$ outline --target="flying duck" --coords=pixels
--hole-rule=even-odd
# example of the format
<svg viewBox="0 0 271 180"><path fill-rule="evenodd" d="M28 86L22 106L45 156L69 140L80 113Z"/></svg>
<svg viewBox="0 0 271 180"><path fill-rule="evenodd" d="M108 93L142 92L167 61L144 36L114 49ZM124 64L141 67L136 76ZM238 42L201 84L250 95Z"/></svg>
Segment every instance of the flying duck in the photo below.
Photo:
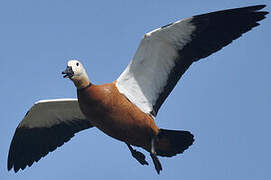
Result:
<svg viewBox="0 0 271 180"><path fill-rule="evenodd" d="M98 128L106 134L125 143L133 156L141 165L148 165L144 154L136 150L132 146L140 147L149 152L158 175L163 168L157 156L171 157L183 152L194 142L194 136L188 131L160 129L154 121L161 106L181 77L191 64L216 52L253 28L259 25L258 21L263 20L268 12L260 11L265 5L254 6L225 10L194 16L164 26L145 34L132 60L122 74L114 82L101 85L96 85L90 82L83 64L77 60L68 61L66 70L62 74L73 82L77 89L77 99L64 99L42 100L35 103L27 113L16 129L9 150L7 166L10 171L13 167L15 172L33 164L72 138L74 134L82 130L94 127Z"/></svg>

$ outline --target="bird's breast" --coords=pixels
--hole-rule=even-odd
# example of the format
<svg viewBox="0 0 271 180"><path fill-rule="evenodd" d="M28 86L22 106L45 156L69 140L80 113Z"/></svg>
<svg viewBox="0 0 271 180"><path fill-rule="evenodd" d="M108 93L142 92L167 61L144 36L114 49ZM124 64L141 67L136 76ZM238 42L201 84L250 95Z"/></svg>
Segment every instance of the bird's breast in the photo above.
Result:
<svg viewBox="0 0 271 180"><path fill-rule="evenodd" d="M124 96L120 94L114 83L110 84L100 85L93 85L83 90L78 90L78 99L80 107L82 111L85 115L92 123L95 126L101 130L108 135L115 138L133 145L148 147L152 137L158 134L158 128L155 123L153 119L147 114L143 112L137 107L133 104Z"/></svg>

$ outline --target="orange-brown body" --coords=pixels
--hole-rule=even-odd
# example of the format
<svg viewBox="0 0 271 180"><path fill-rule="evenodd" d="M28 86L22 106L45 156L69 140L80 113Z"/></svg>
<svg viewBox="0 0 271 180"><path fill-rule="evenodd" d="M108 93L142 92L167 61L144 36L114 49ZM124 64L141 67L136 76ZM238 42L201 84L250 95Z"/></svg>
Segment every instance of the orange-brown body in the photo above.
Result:
<svg viewBox="0 0 271 180"><path fill-rule="evenodd" d="M77 91L78 99L81 110L90 121L95 126L108 135L112 137L125 142L129 144L142 147L150 152L151 143L151 139L157 135L159 131L159 129L156 125L153 118L147 114L143 112L136 106L129 101L125 96L120 93L116 87L115 83L109 83L111 84L97 85L92 84L86 88Z"/></svg>

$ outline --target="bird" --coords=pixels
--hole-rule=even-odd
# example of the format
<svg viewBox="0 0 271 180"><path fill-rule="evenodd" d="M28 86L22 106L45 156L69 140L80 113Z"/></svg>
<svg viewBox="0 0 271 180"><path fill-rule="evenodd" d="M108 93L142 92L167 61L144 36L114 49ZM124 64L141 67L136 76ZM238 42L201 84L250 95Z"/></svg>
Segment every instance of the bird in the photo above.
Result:
<svg viewBox="0 0 271 180"><path fill-rule="evenodd" d="M251 6L217 11L205 14L197 15L174 22L149 32L144 35L134 56L126 68L116 80L110 83L100 85L96 85L90 82L88 75L82 63L76 59L69 60L65 69L62 73L64 78L68 78L74 83L77 93L77 98L52 99L38 101L31 107L17 127L10 145L7 164L8 170L14 169L15 173L21 169L22 170L36 162L68 141L78 132L90 128L97 128L109 136L125 143L134 158L142 165L149 165L144 154L133 147L139 147L148 152L154 165L155 170L159 174L163 168L158 156L171 157L183 152L194 143L194 136L191 132L183 130L171 130L159 128L155 123L155 119L161 106L182 76L191 64L218 51L253 28L259 25L259 21L263 20L269 12L261 10L265 5Z"/></svg>

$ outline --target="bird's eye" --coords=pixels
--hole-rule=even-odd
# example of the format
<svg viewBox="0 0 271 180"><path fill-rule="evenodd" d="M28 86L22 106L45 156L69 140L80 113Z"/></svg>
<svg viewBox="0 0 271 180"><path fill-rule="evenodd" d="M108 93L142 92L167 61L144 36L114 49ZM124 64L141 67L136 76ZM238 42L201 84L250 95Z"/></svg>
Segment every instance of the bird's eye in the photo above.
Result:
<svg viewBox="0 0 271 180"><path fill-rule="evenodd" d="M79 66L79 63L77 61L76 66Z"/></svg>

